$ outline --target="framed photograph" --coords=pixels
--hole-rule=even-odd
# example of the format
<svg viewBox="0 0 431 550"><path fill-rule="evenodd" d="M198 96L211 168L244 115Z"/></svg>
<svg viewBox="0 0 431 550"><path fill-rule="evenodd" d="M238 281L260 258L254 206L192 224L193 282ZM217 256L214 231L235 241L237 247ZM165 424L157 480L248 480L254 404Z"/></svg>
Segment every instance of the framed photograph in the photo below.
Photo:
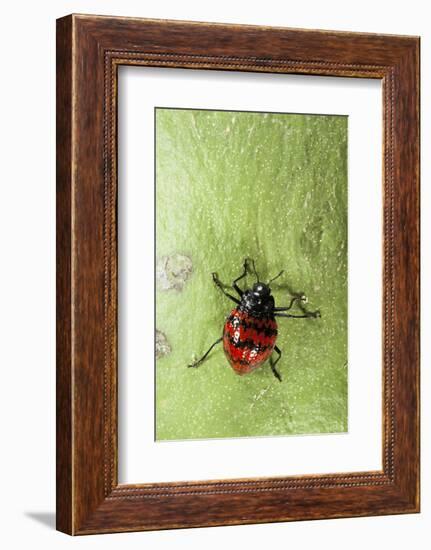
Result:
<svg viewBox="0 0 431 550"><path fill-rule="evenodd" d="M419 512L419 38L415 37L80 15L71 15L57 20L57 528L70 535Z"/></svg>

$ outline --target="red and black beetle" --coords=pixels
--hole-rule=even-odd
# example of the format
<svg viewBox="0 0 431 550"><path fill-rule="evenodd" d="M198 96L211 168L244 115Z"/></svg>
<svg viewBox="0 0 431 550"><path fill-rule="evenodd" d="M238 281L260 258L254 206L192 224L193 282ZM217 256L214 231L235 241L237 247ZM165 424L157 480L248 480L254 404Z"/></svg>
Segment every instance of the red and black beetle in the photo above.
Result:
<svg viewBox="0 0 431 550"><path fill-rule="evenodd" d="M270 283L282 275L283 270L266 284L260 281L253 260L245 259L243 273L233 281L232 288L239 294L239 299L226 291L225 286L219 279L217 273L212 273L213 281L225 295L237 304L225 321L222 337L215 341L204 355L188 367L199 367L215 346L223 341L224 352L230 364L235 372L240 375L249 373L257 369L269 358L272 371L275 377L281 382L281 376L275 367L281 356L281 351L276 344L277 334L277 326L276 317L299 318L316 318L321 316L319 311L309 312L302 307L302 313L297 315L288 313L296 302L306 302L306 297L302 295L293 297L289 305L285 307L275 307L274 298L271 294ZM249 271L250 263L257 281L251 289L242 290L237 283L246 276ZM272 356L273 352L279 354L274 362Z"/></svg>

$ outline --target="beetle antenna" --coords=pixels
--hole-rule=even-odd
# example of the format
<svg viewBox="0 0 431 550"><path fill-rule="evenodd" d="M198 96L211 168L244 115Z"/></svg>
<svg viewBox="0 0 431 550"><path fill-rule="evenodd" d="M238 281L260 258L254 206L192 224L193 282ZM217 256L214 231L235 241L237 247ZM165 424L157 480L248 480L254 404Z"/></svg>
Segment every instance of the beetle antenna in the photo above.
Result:
<svg viewBox="0 0 431 550"><path fill-rule="evenodd" d="M257 281L255 282L259 282L259 276L256 270L255 263L254 259L251 260L252 263L254 272L256 276Z"/></svg>
<svg viewBox="0 0 431 550"><path fill-rule="evenodd" d="M284 270L282 270L277 274L279 275L277 275L268 281L268 285L275 280L281 276L284 272Z"/></svg>

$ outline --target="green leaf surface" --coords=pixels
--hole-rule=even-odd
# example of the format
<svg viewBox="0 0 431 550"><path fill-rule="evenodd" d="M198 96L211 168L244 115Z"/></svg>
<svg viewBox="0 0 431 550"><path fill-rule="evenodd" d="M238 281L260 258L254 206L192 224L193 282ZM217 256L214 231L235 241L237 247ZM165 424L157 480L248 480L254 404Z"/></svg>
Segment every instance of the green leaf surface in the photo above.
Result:
<svg viewBox="0 0 431 550"><path fill-rule="evenodd" d="M158 358L156 365L156 440L168 440L345 432L347 428L347 117L332 116L166 109L156 109L156 256L162 263L179 257L190 261L181 283L169 288L159 286L156 292L156 328L167 338L169 353ZM241 273L244 257L254 258L261 280L266 281L284 268L284 274L271 285L277 306L287 305L292 292L303 292L308 298L307 309L321 311L321 319L280 319L277 344L284 352L278 366L283 379L282 384L274 377L268 363L249 375L239 376L230 367L221 345L217 346L203 365L195 370L186 367L195 358L200 357L222 333L225 318L234 306L212 282L211 274L214 270L227 285ZM249 275L245 283L251 285L255 280Z"/></svg>

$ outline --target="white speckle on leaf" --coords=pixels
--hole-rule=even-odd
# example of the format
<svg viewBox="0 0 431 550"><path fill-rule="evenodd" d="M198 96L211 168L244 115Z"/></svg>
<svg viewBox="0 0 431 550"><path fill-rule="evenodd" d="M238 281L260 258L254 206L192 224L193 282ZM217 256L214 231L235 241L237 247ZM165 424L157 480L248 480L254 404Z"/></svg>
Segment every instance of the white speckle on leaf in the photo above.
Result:
<svg viewBox="0 0 431 550"><path fill-rule="evenodd" d="M171 348L169 344L165 334L162 332L156 329L155 339L155 343L156 357L157 359L167 355L171 352Z"/></svg>
<svg viewBox="0 0 431 550"><path fill-rule="evenodd" d="M173 289L179 291L183 290L185 283L190 277L193 268L191 259L187 256L179 254L171 254L173 255L163 256L157 260L156 271L156 276L158 287L162 290L168 290Z"/></svg>

